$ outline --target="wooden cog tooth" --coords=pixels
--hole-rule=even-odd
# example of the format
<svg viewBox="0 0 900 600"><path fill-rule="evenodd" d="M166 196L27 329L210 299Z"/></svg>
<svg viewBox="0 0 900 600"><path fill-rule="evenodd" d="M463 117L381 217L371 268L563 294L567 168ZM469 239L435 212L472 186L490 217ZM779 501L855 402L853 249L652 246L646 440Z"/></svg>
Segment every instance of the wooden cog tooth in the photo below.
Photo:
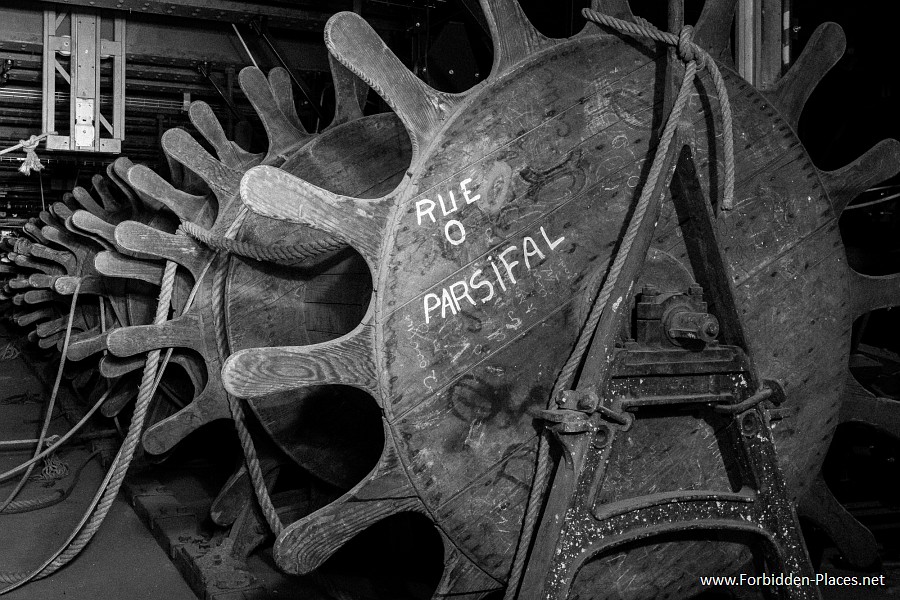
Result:
<svg viewBox="0 0 900 600"><path fill-rule="evenodd" d="M837 546L842 555L853 567L868 570L879 562L878 544L872 532L851 515L834 496L820 474L813 482L800 501L797 511L800 515L809 519L824 531Z"/></svg>
<svg viewBox="0 0 900 600"><path fill-rule="evenodd" d="M158 455L168 451L200 426L215 420L231 418L227 405L221 401L219 394L212 391L211 386L208 386L187 405L174 414L148 427L143 435L142 442L145 450L151 454Z"/></svg>
<svg viewBox="0 0 900 600"><path fill-rule="evenodd" d="M167 182L153 170L143 165L135 165L128 173L127 180L142 199L146 196L150 197L154 201L167 207L181 219L192 222L204 228L212 227L215 220L216 209L207 197L190 194L177 189Z"/></svg>
<svg viewBox="0 0 900 600"><path fill-rule="evenodd" d="M37 343L38 347L42 349L48 349L52 348L56 346L63 341L64 333L58 333L52 335L45 338L38 338Z"/></svg>
<svg viewBox="0 0 900 600"><path fill-rule="evenodd" d="M222 367L222 379L227 392L241 398L250 398L277 392L324 384L337 384L357 387L376 395L377 377L373 360L374 344L371 325L360 325L348 334L331 341L305 346L291 346L247 349L231 354Z"/></svg>
<svg viewBox="0 0 900 600"><path fill-rule="evenodd" d="M339 195L317 187L274 167L260 166L249 170L241 181L241 197L250 209L261 215L304 225L319 229L347 242L363 255L374 270L387 221L387 217L391 199L364 200Z"/></svg>
<svg viewBox="0 0 900 600"><path fill-rule="evenodd" d="M56 298L56 294L50 290L30 290L21 295L25 304L38 304L51 301Z"/></svg>
<svg viewBox="0 0 900 600"><path fill-rule="evenodd" d="M161 142L164 151L173 158L200 177L214 192L222 200L236 190L241 176L240 172L230 168L212 156L189 134L185 131L180 129L169 129L162 135Z"/></svg>
<svg viewBox="0 0 900 600"><path fill-rule="evenodd" d="M46 307L15 316L14 319L17 325L21 327L25 327L42 320L50 318L56 313L52 308Z"/></svg>
<svg viewBox="0 0 900 600"><path fill-rule="evenodd" d="M335 101L335 110L333 119L326 129L330 129L357 119L362 118L364 105L369 88L363 81L340 63L330 52L328 58L333 81Z"/></svg>
<svg viewBox="0 0 900 600"><path fill-rule="evenodd" d="M54 289L58 294L66 296L73 295L79 281L81 285L79 293L86 295L106 295L107 291L104 286L101 278L95 275L87 275L79 277L69 276L57 277L54 283Z"/></svg>
<svg viewBox="0 0 900 600"><path fill-rule="evenodd" d="M106 400L99 410L104 416L110 418L117 416L128 403L137 396L137 385L126 380L124 384L122 378L109 381L109 385L114 387L113 391L108 395Z"/></svg>
<svg viewBox="0 0 900 600"><path fill-rule="evenodd" d="M122 211L124 207L116 198L111 188L107 178L99 174L95 174L92 178L92 182L93 188L103 205L103 208L107 213L112 214Z"/></svg>
<svg viewBox="0 0 900 600"><path fill-rule="evenodd" d="M262 71L254 67L246 67L239 72L239 83L241 88L261 120L268 137L268 151L263 162L270 164L283 162L290 153L308 142L313 137L303 129L295 127L282 111L280 107L280 102L274 96L274 92Z"/></svg>
<svg viewBox="0 0 900 600"><path fill-rule="evenodd" d="M25 224L24 229L26 233L37 241L45 244L48 242L41 232L39 227L33 223L30 222Z"/></svg>
<svg viewBox="0 0 900 600"><path fill-rule="evenodd" d="M26 277L18 277L9 281L8 284L11 289L31 289L32 287L30 282L30 278Z"/></svg>
<svg viewBox="0 0 900 600"><path fill-rule="evenodd" d="M21 267L35 270L50 275L61 276L66 274L65 270L61 267L55 264L35 261L23 255L16 255L14 259L15 264Z"/></svg>
<svg viewBox="0 0 900 600"><path fill-rule="evenodd" d="M131 208L131 214L134 215L140 212L142 204L152 210L160 210L163 206L155 203L149 205L143 204L127 183L127 173L135 164L125 157L121 157L111 164L107 166L107 175L109 179L121 192L127 200Z"/></svg>
<svg viewBox="0 0 900 600"><path fill-rule="evenodd" d="M776 82L773 87L762 92L796 131L803 108L809 96L828 71L836 64L843 54L846 46L846 39L842 28L835 23L825 22L815 30L803 51L785 75Z"/></svg>
<svg viewBox="0 0 900 600"><path fill-rule="evenodd" d="M72 253L65 251L51 249L41 244L33 244L28 252L34 257L38 258L56 263L63 267L69 273L75 273L77 263L76 258Z"/></svg>
<svg viewBox="0 0 900 600"><path fill-rule="evenodd" d="M110 331L107 346L112 355L122 358L158 349L179 347L192 349L202 353L204 348L198 333L201 329L200 319L196 314L188 313L171 320L158 324L123 327Z"/></svg>
<svg viewBox="0 0 900 600"><path fill-rule="evenodd" d="M39 337L46 337L64 330L69 323L69 317L67 315L42 323L33 329L37 333Z"/></svg>
<svg viewBox="0 0 900 600"><path fill-rule="evenodd" d="M325 27L325 39L328 49L337 59L365 82L388 103L402 121L410 136L412 143L414 160L448 116L462 103L466 96L445 93L431 88L404 66L363 18L353 12L339 12L331 17Z"/></svg>
<svg viewBox="0 0 900 600"><path fill-rule="evenodd" d="M98 204L96 202L87 190L79 186L73 189L72 193L77 203L85 210L100 218L108 218L108 213Z"/></svg>
<svg viewBox="0 0 900 600"><path fill-rule="evenodd" d="M72 361L80 361L107 349L107 341L108 333L100 333L77 340L71 340L67 351L66 358Z"/></svg>
<svg viewBox="0 0 900 600"><path fill-rule="evenodd" d="M306 132L307 130L302 124L297 113L293 94L292 83L289 72L285 69L281 67L275 67L269 71L268 78L269 85L272 90L273 96L281 112L285 116L295 129Z"/></svg>
<svg viewBox="0 0 900 600"><path fill-rule="evenodd" d="M737 0L707 0L704 4L701 14L695 27L694 42L705 50L716 60L729 65L733 64L731 49L731 34Z"/></svg>
<svg viewBox="0 0 900 600"><path fill-rule="evenodd" d="M145 361L145 357L140 355L124 358L120 358L110 355L106 355L98 362L98 369L101 375L108 379L112 379L123 376L143 368Z"/></svg>
<svg viewBox="0 0 900 600"><path fill-rule="evenodd" d="M190 104L188 112L191 122L199 132L214 148L220 161L229 167L236 170L243 170L259 163L262 159L262 155L249 153L227 138L220 122L208 104L202 101L195 101Z"/></svg>
<svg viewBox="0 0 900 600"><path fill-rule="evenodd" d="M152 262L128 258L117 252L104 251L97 254L94 260L95 267L100 274L108 277L112 277L138 280L157 285L161 285L164 268L159 262Z"/></svg>
<svg viewBox="0 0 900 600"><path fill-rule="evenodd" d="M303 574L311 572L353 537L373 524L395 514L406 512L424 512L424 508L399 459L387 426L385 425L385 447L377 464L365 479L332 503L287 526L275 541L274 552L276 563L285 571L292 574Z"/></svg>
<svg viewBox="0 0 900 600"><path fill-rule="evenodd" d="M900 439L900 411L897 411L897 399L876 396L859 383L853 375L848 370L840 415L840 423L852 422L865 424Z"/></svg>
<svg viewBox="0 0 900 600"><path fill-rule="evenodd" d="M103 219L99 218L93 214L83 210L78 210L71 216L71 222L75 228L92 235L96 239L103 240L109 248L115 247L115 238L114 236L115 226Z"/></svg>
<svg viewBox="0 0 900 600"><path fill-rule="evenodd" d="M184 235L176 235L165 233L154 228L134 221L125 221L116 226L115 235L116 243L129 251L164 259L170 260L188 269L197 281L204 267L212 257L212 253L207 249L200 246Z"/></svg>
<svg viewBox="0 0 900 600"><path fill-rule="evenodd" d="M893 139L886 139L881 141L851 163L842 168L832 171L819 171L819 174L832 202L835 212L839 216L849 203L858 195L870 187L886 180L900 172L900 141Z"/></svg>
<svg viewBox="0 0 900 600"><path fill-rule="evenodd" d="M33 289L52 289L57 278L54 276L43 274L33 274L28 277L28 282Z"/></svg>
<svg viewBox="0 0 900 600"><path fill-rule="evenodd" d="M851 277L850 289L851 293L851 314L856 318L877 309L894 307L900 305L900 273L882 276L875 276L865 275L850 269Z"/></svg>
<svg viewBox="0 0 900 600"><path fill-rule="evenodd" d="M540 34L521 9L518 0L479 0L493 39L494 56L491 72L491 78L499 77L516 64L526 59L533 54L558 43Z"/></svg>
<svg viewBox="0 0 900 600"><path fill-rule="evenodd" d="M74 211L65 204L61 202L56 202L51 205L51 213L61 221L63 221L73 214Z"/></svg>

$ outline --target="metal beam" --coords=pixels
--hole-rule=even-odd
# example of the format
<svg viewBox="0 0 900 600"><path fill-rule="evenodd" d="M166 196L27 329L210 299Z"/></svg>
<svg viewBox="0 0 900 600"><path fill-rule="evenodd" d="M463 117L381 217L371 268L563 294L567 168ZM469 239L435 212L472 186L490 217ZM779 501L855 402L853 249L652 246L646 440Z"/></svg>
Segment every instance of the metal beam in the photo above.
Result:
<svg viewBox="0 0 900 600"><path fill-rule="evenodd" d="M234 66L238 68L249 65L249 61L230 27L197 21L189 25L182 22L159 22L129 18L126 51L127 63L145 63L193 69L202 61L218 66ZM39 62L43 48L42 40L43 18L42 11L7 7L0 7L0 51L22 54L36 55ZM296 69L304 71L328 72L329 68L325 49L320 37L316 41L312 35L309 41L298 40L296 35L289 38L275 37L287 61ZM36 2L40 8L44 2Z"/></svg>
<svg viewBox="0 0 900 600"><path fill-rule="evenodd" d="M93 9L107 9L121 12L127 18L143 14L163 15L170 17L248 24L252 21L262 18L269 19L275 27L291 29L305 29L320 30L331 14L344 10L352 10L353 6L352 0L335 1L329 12L261 3L230 0L66 0L66 6L78 6ZM402 22L385 19L367 19L376 30L393 31L400 31L406 28ZM36 0L34 5L49 4L59 5L58 0Z"/></svg>

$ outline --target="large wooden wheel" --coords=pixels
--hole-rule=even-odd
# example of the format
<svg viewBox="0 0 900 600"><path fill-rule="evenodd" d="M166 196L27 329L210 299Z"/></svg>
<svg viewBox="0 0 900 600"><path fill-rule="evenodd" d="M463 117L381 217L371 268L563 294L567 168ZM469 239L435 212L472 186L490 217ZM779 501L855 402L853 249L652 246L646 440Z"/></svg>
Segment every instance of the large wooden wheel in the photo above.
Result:
<svg viewBox="0 0 900 600"><path fill-rule="evenodd" d="M243 200L255 213L338 235L361 254L372 273L373 297L363 321L343 337L317 344L242 350L225 361L222 380L231 393L246 398L336 384L369 392L381 412L385 447L376 466L339 500L290 525L276 543L276 560L289 573L313 571L354 535L390 514L419 512L432 519L445 541L445 571L435 595L479 597L506 584L531 482L537 433L530 411L542 408L585 318L587 281L604 277L647 168L655 133L661 124L665 49L591 26L569 40L546 39L532 27L514 0L483 0L482 4L495 42L492 75L470 91L456 96L431 89L405 68L358 15L340 12L328 22L325 41L334 56L378 92L395 110L412 140L413 161L397 188L378 198L334 193L284 171L263 166L250 169L240 182ZM896 172L900 145L885 141L845 169L826 173L814 167L794 131L806 97L844 49L839 27L823 25L793 69L771 90L759 92L722 64L734 117L737 179L734 210L718 212L716 227L751 350L764 377L785 382L787 416L774 426L781 468L795 498L804 492L818 471L837 419L846 374L851 320L889 296L863 292L862 277L848 268L836 220L857 191ZM699 586L697 574L736 570L749 556L741 540L691 539L631 546L613 556L599 556L580 572L573 588L581 597L678 598ZM605 495L613 500L673 489L729 486L713 429L702 420L669 419L629 436L628 449L608 474ZM694 91L685 117L702 190L716 208L721 199L721 143L710 79L704 75ZM666 197L653 246L656 254L694 277L689 219ZM715 58L725 56L734 2L708 0L694 36ZM625 2L598 2L600 10L631 19Z"/></svg>

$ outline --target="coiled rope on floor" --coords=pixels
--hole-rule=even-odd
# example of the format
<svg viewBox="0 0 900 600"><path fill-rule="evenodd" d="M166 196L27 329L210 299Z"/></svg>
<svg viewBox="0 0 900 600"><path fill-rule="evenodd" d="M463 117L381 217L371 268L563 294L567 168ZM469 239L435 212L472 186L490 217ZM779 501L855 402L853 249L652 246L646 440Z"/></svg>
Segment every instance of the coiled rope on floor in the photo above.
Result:
<svg viewBox="0 0 900 600"><path fill-rule="evenodd" d="M618 251L598 293L572 352L555 383L548 405L551 409L562 391L571 389L593 338L597 326L622 273L622 269L645 219L654 211L649 211L659 177L671 167L665 159L678 127L681 114L687 103L693 82L698 70L706 66L713 76L720 102L724 132L724 148L726 171L722 209L733 208L734 182L734 166L731 110L723 80L712 58L692 41L693 28L685 25L678 36L660 31L646 24L638 25L610 17L589 9L585 9L581 12L587 19L625 33L649 38L676 47L680 58L685 65L684 76L656 149L652 164ZM549 480L551 465L548 434L545 429L539 436L537 461L522 527L503 600L513 600L518 592Z"/></svg>
<svg viewBox="0 0 900 600"><path fill-rule="evenodd" d="M295 245L264 245L253 242L239 241L228 235L218 236L211 231L189 221L183 221L181 227L186 234L211 249L260 261L281 262L295 262L308 260L345 248L347 244L335 237L329 236ZM242 206L234 223L241 223L249 212L247 206Z"/></svg>

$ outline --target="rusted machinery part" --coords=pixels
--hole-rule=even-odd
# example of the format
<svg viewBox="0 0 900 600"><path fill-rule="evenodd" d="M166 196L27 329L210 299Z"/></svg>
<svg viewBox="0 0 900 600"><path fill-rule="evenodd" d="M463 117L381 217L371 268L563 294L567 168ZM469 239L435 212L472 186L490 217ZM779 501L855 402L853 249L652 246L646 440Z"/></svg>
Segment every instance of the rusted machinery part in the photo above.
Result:
<svg viewBox="0 0 900 600"><path fill-rule="evenodd" d="M376 521L400 512L420 512L435 521L444 540L446 567L436 593L477 597L506 583L531 480L536 439L529 410L542 407L583 320L585 278L603 277L660 118L655 85L660 49L589 26L570 40L549 40L534 30L513 0L481 2L494 37L495 55L491 77L468 92L454 96L431 89L404 68L357 14L338 13L325 29L328 50L390 103L409 133L414 151L409 172L396 190L376 199L339 195L272 167L254 167L242 178L242 197L254 212L338 235L364 256L378 291L363 321L345 336L319 344L238 351L225 362L223 377L227 389L241 398L339 384L371 393L383 415L384 451L374 469L338 501L288 526L275 545L276 561L290 573L314 570L349 539ZM825 172L815 168L793 131L807 96L844 50L839 26L822 25L795 66L770 90L758 91L722 65L735 119L737 181L735 210L720 213L716 224L751 350L764 377L786 382L785 418L773 426L783 472L795 499L811 488L835 426L842 399L852 318L898 297L894 286L878 285L874 294L853 285L860 278L847 266L836 220L855 194L897 172L900 143L884 141L846 168ZM633 548L589 562L576 577L574 590L614 589L622 597L686 596L699 585L692 573L733 571L747 560L746 548L736 543L675 540ZM714 432L692 418L632 433L632 449L606 477L604 496L624 498L691 485L716 487L718 453L709 443ZM721 196L717 143L703 107L714 103L705 81L690 103L691 125L686 131L704 188L717 204ZM653 245L691 271L691 257L704 254L667 197ZM734 2L709 0L696 28L695 40L716 57L725 54ZM597 7L628 13L626 3L609 1Z"/></svg>

